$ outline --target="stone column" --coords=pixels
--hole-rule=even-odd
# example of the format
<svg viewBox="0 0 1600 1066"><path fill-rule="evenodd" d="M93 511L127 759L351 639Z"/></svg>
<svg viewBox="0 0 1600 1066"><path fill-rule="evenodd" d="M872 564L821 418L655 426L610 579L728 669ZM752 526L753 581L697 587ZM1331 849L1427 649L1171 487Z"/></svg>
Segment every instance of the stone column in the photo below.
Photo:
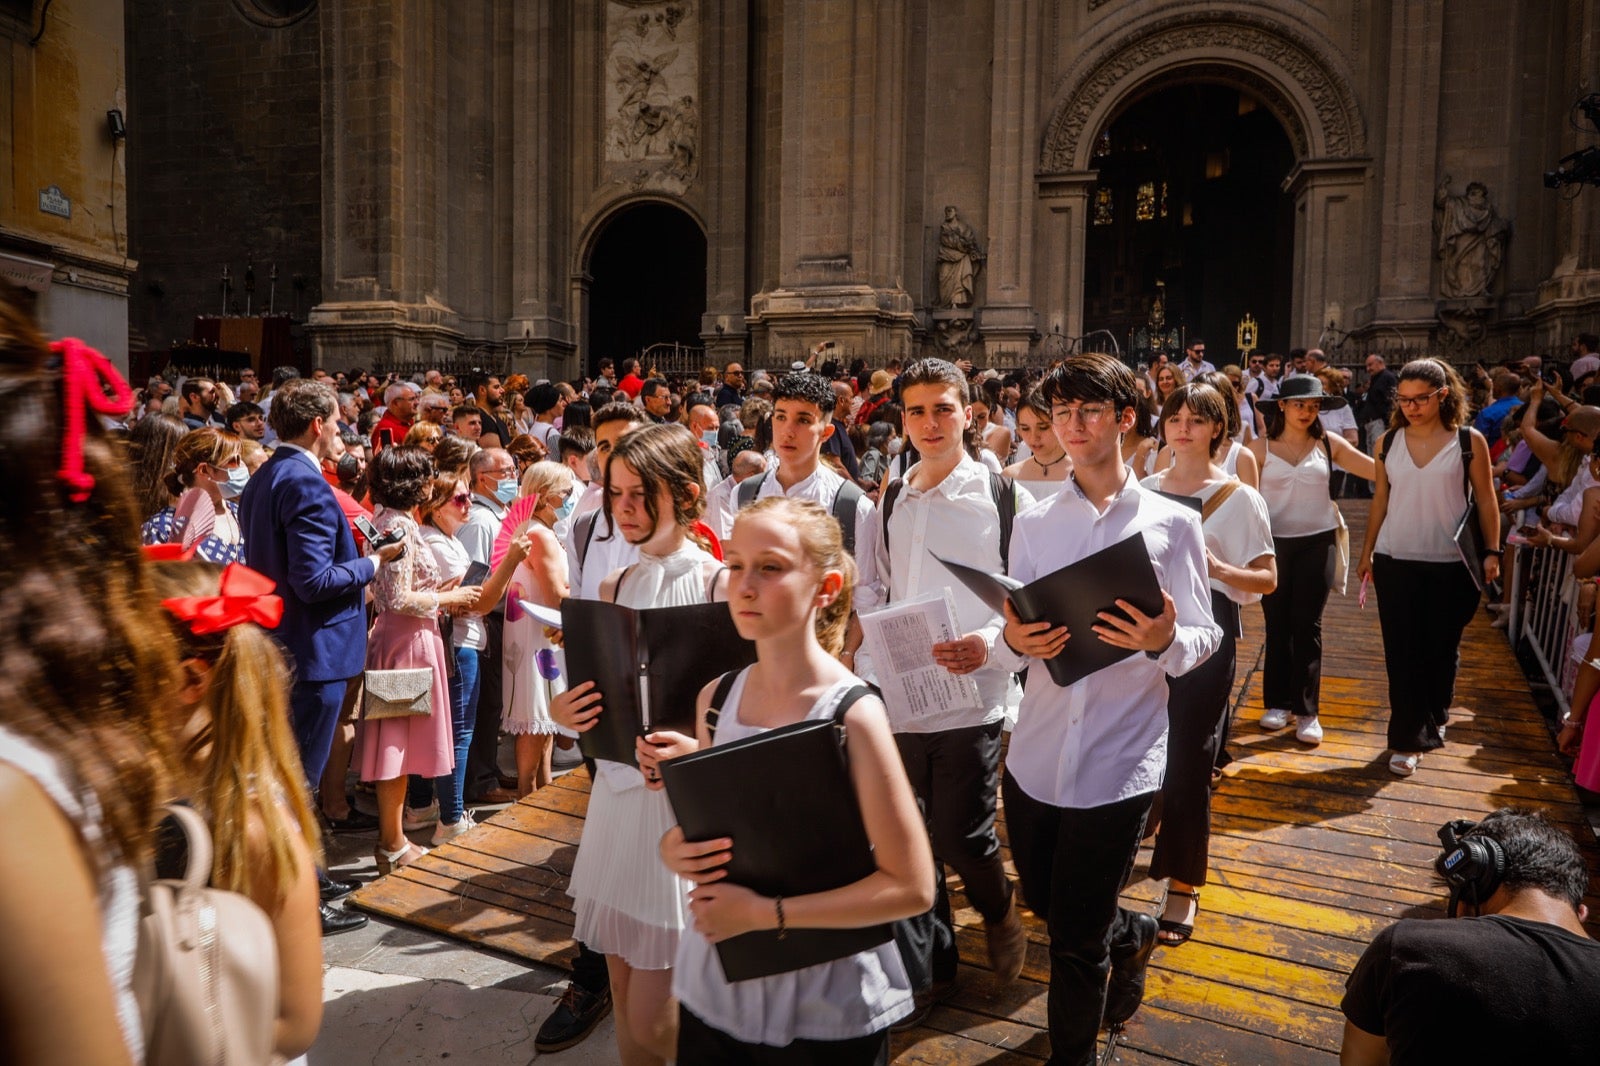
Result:
<svg viewBox="0 0 1600 1066"><path fill-rule="evenodd" d="M1033 286L1034 213L1031 204L1034 194L1032 167L1039 77L1037 28L1041 23L1037 0L996 0L995 9L992 104L990 126L986 301L980 313L980 329L990 358L1015 363L1015 353L1026 353L1038 332Z"/></svg>
<svg viewBox="0 0 1600 1066"><path fill-rule="evenodd" d="M707 363L719 365L744 358L748 335L745 322L747 303L746 209L747 117L749 98L748 0L703 0L706 6L700 23L703 35L702 55L718 57L716 62L702 64L702 143L699 150L699 178L704 184L705 214L708 232L706 310L700 332L707 349Z"/></svg>
<svg viewBox="0 0 1600 1066"><path fill-rule="evenodd" d="M1098 177L1097 172L1082 172L1039 175L1033 216L1034 240L1033 272L1036 283L1033 292L1039 332L1046 336L1078 337L1082 334L1084 265L1090 199Z"/></svg>
<svg viewBox="0 0 1600 1066"><path fill-rule="evenodd" d="M1369 160L1308 161L1297 165L1284 182L1284 189L1296 203L1290 326L1289 334L1295 346L1313 346L1328 327L1348 332L1352 327L1350 319L1363 277L1362 244L1351 236L1360 232Z"/></svg>
<svg viewBox="0 0 1600 1066"><path fill-rule="evenodd" d="M1377 97L1385 101L1385 138L1379 195L1381 209L1374 295L1366 323L1381 328L1396 327L1411 340L1423 342L1434 324L1432 204L1437 179L1438 131L1445 0L1413 0L1389 6L1390 18L1387 94Z"/></svg>
<svg viewBox="0 0 1600 1066"><path fill-rule="evenodd" d="M777 284L752 298L750 322L760 354L794 354L821 340L837 340L843 350L872 357L909 353L915 323L911 298L904 288L903 200L906 26L905 0L809 0L786 4L782 11L781 143L776 146L781 188L777 241L779 256Z"/></svg>
<svg viewBox="0 0 1600 1066"><path fill-rule="evenodd" d="M323 39L323 303L312 309L307 322L317 362L330 366L423 365L453 355L460 336L440 295L444 190L439 188L440 103L445 93L441 55L446 13L434 0L336 0L319 5Z"/></svg>

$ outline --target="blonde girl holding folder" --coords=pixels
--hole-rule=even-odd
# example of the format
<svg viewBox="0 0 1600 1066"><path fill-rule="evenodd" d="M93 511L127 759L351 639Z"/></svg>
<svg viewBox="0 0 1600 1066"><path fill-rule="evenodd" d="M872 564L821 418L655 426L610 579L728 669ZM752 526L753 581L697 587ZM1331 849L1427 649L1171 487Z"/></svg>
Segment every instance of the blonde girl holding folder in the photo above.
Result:
<svg viewBox="0 0 1600 1066"><path fill-rule="evenodd" d="M847 706L843 716L850 773L878 869L844 888L775 900L721 880L735 842L726 838L689 843L676 825L663 836L659 850L668 869L696 884L688 899L693 929L680 940L672 988L680 1003L678 1061L686 1063L824 1063L834 1066L887 1063L889 1027L914 1009L910 982L894 943L803 969L735 983L727 982L713 944L753 930L866 927L923 914L932 904L933 867L929 841L880 700L866 696ZM812 718L832 718L846 693L863 682L838 661L856 575L835 520L816 503L776 497L760 500L739 513L726 549L729 606L740 634L756 643L759 661L739 674L710 727L706 715L718 682L707 685L699 696L696 738L654 733L640 741L640 761L649 776L661 760Z"/></svg>

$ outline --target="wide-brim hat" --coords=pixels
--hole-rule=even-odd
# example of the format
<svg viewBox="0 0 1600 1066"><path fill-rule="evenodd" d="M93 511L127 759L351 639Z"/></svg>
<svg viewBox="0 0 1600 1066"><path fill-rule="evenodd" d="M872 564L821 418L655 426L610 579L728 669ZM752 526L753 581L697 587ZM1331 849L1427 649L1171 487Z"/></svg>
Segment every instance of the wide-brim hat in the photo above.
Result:
<svg viewBox="0 0 1600 1066"><path fill-rule="evenodd" d="M1324 410L1338 409L1347 406L1347 400L1342 396L1333 395L1325 392L1321 380L1313 375L1300 374L1288 376L1282 380L1277 397L1273 399L1257 400L1257 406L1276 409L1280 401L1312 399L1320 401L1320 407Z"/></svg>

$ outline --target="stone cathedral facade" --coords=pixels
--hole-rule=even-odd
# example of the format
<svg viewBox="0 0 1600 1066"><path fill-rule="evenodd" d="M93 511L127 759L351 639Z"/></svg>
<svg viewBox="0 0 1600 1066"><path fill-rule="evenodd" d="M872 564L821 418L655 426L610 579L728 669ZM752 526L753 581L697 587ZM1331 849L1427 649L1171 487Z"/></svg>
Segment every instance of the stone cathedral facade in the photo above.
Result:
<svg viewBox="0 0 1600 1066"><path fill-rule="evenodd" d="M827 341L865 357L945 350L1004 367L1061 351L1097 331L1125 350L1162 329L1210 334L1213 354L1234 347L1234 322L1251 315L1263 347L1411 345L1551 349L1600 324L1600 188L1546 190L1540 175L1600 137L1573 105L1596 84L1600 0L201 0L172 5L130 0L127 8L132 326L154 346L181 337L189 317L211 305L217 264L272 263L289 279L317 364L337 367L495 351L530 371L565 376L660 340L703 346L706 360L778 361Z"/></svg>

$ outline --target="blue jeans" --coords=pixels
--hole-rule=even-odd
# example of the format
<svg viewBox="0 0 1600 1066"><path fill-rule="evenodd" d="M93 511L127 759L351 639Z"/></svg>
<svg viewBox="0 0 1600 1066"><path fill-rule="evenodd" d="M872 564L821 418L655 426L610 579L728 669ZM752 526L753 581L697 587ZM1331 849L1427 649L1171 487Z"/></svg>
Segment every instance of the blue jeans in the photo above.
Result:
<svg viewBox="0 0 1600 1066"><path fill-rule="evenodd" d="M454 771L450 774L434 779L433 784L440 804L440 825L452 825L459 821L464 811L464 788L467 771L467 760L475 729L475 718L479 701L480 685L479 651L465 647L453 649L457 666L456 675L450 679L454 757Z"/></svg>

